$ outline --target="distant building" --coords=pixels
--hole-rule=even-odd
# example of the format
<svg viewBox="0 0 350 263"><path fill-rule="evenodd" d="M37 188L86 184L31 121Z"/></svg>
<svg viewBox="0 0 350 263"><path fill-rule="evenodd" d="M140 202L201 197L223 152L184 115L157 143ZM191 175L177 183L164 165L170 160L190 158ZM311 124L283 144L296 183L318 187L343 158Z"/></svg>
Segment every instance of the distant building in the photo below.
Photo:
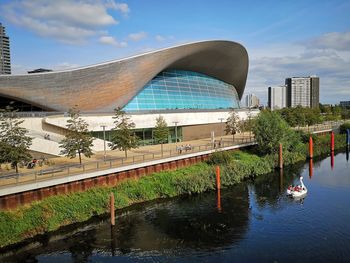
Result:
<svg viewBox="0 0 350 263"><path fill-rule="evenodd" d="M39 73L52 72L52 70L51 69L47 69L39 68L40 69L31 70L33 71L28 71L28 74Z"/></svg>
<svg viewBox="0 0 350 263"><path fill-rule="evenodd" d="M343 107L350 107L350 101L340 101L340 106Z"/></svg>
<svg viewBox="0 0 350 263"><path fill-rule="evenodd" d="M10 45L9 38L6 34L5 28L0 22L0 75L3 74L11 74L11 70L10 53Z"/></svg>
<svg viewBox="0 0 350 263"><path fill-rule="evenodd" d="M268 106L271 110L280 109L287 107L287 97L286 86L278 86L276 87L269 87L268 90Z"/></svg>
<svg viewBox="0 0 350 263"><path fill-rule="evenodd" d="M245 98L245 106L248 108L258 108L260 103L260 101L258 97L256 95L252 94L247 94Z"/></svg>
<svg viewBox="0 0 350 263"><path fill-rule="evenodd" d="M285 82L287 89L287 107L295 107L299 105L303 107L310 107L315 108L319 106L319 77L315 76L308 77L298 77L286 78Z"/></svg>

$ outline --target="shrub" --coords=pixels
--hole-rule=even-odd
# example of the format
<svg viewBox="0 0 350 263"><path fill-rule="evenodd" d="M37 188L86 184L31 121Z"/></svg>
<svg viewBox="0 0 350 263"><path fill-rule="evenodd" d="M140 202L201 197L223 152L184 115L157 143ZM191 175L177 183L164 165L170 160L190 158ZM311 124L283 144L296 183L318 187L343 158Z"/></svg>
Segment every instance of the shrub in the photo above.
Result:
<svg viewBox="0 0 350 263"><path fill-rule="evenodd" d="M208 163L212 165L217 165L222 164L226 165L230 163L232 161L233 157L232 152L226 151L221 151L219 152L214 152L210 157Z"/></svg>
<svg viewBox="0 0 350 263"><path fill-rule="evenodd" d="M350 122L347 122L341 125L340 126L339 131L341 134L345 134L347 129L349 129L350 131Z"/></svg>

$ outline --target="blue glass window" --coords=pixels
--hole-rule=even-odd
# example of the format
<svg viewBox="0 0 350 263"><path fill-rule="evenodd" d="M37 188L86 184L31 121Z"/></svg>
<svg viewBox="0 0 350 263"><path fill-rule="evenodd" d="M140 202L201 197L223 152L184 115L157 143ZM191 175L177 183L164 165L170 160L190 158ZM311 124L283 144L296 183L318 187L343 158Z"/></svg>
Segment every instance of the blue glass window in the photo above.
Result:
<svg viewBox="0 0 350 263"><path fill-rule="evenodd" d="M176 109L216 109L239 108L239 100L235 87L212 77L196 72L180 70L167 70L160 73L148 83L144 87L124 108L125 111L159 110Z"/></svg>

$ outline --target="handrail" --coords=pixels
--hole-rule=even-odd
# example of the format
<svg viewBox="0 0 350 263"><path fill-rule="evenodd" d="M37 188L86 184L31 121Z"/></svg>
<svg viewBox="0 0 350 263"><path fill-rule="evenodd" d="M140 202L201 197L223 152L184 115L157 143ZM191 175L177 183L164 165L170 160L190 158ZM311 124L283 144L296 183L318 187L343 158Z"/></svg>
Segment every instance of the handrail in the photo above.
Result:
<svg viewBox="0 0 350 263"><path fill-rule="evenodd" d="M201 145L191 146L191 148L185 148L181 151L176 149L171 149L164 151L162 156L161 152L153 153L152 152L140 155L136 155L126 158L112 158L100 161L92 161L79 164L59 166L47 169L43 169L30 172L6 175L0 176L0 188L9 186L18 185L26 183L31 183L53 178L82 174L88 171L91 172L100 171L120 167L156 160L177 156L180 156L192 153L197 153L206 151L226 148L231 146L249 143L253 143L256 141L252 136L247 138L237 138L234 142L225 140L219 141L215 144L209 143Z"/></svg>

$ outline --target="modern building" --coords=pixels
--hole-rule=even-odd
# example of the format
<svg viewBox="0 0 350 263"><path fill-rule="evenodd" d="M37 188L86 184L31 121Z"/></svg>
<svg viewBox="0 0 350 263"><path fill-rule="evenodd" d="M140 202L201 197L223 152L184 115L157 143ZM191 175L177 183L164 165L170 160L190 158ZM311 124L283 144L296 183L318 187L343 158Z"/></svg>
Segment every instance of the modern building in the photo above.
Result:
<svg viewBox="0 0 350 263"><path fill-rule="evenodd" d="M298 77L286 78L285 82L287 89L287 107L295 107L299 105L303 107L310 107L315 108L319 107L319 77L315 76L308 77Z"/></svg>
<svg viewBox="0 0 350 263"><path fill-rule="evenodd" d="M276 87L269 87L268 90L268 106L271 110L280 109L287 107L287 90L286 86L278 86Z"/></svg>
<svg viewBox="0 0 350 263"><path fill-rule="evenodd" d="M340 106L343 107L350 107L350 101L340 101Z"/></svg>
<svg viewBox="0 0 350 263"><path fill-rule="evenodd" d="M10 53L10 45L9 38L6 34L5 28L0 22L0 75L3 74L11 74L11 70Z"/></svg>
<svg viewBox="0 0 350 263"><path fill-rule="evenodd" d="M259 99L256 95L252 94L247 94L245 97L245 106L248 108L258 108L260 104L260 100Z"/></svg>
<svg viewBox="0 0 350 263"><path fill-rule="evenodd" d="M30 112L24 114L36 117L26 120L25 124L32 129L36 128L35 134L50 134L50 139L64 135L67 118L66 112L76 105L81 111L95 137L103 139L102 127L105 127L107 140L113 127L113 112L116 107L120 107L128 113L136 125L135 133L139 136L144 144L153 142L153 130L156 118L161 114L165 119L172 132L168 142L175 141L208 138L213 131L217 135L222 135L225 123L221 121L227 119L230 109L235 108L242 119L246 116L246 112L240 108L240 103L245 87L248 69L248 55L246 49L240 44L229 41L202 41L159 50L123 59L75 69L20 75L0 76L0 107L14 101L19 109Z"/></svg>

